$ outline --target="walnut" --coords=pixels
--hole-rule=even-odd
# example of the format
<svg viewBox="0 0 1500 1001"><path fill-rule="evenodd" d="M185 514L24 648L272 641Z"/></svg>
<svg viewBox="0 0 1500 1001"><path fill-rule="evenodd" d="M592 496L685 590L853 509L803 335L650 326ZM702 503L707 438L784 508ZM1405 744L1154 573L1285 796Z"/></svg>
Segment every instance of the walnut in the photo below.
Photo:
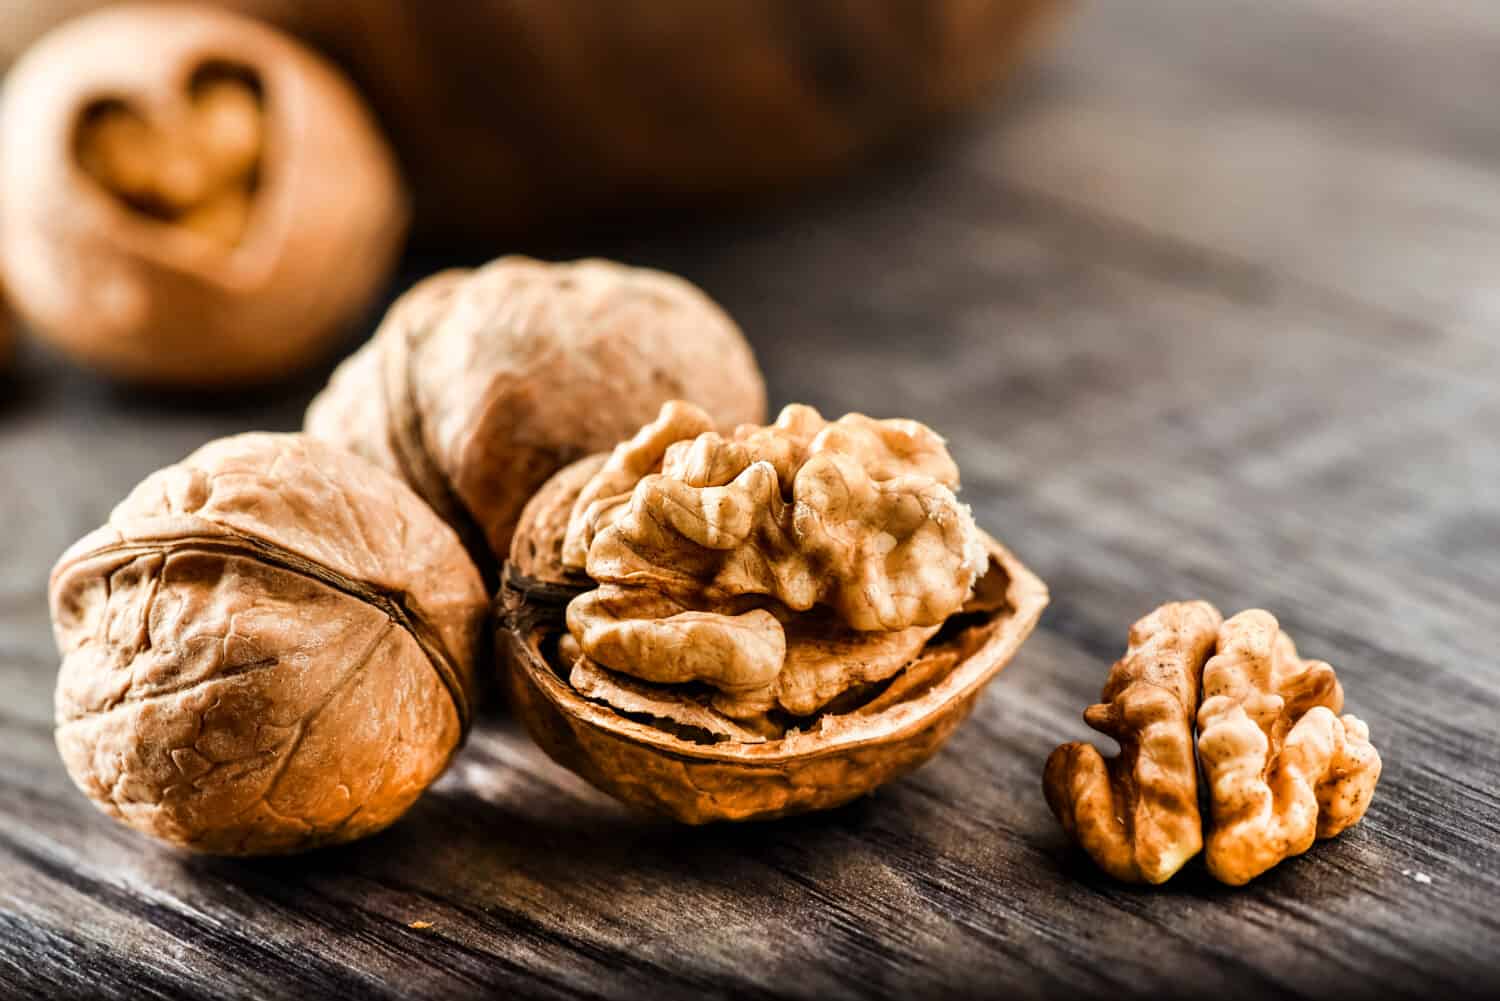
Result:
<svg viewBox="0 0 1500 1001"><path fill-rule="evenodd" d="M1099 703L1090 707L1083 716L1090 726L1120 743L1121 755L1107 762L1092 745L1074 742L1057 747L1046 764L1044 785L1047 801L1066 829L1108 874L1126 882L1163 883L1202 849L1193 725L1202 667L1213 650L1222 616L1204 601L1165 604L1131 626L1127 654L1113 665Z"/></svg>
<svg viewBox="0 0 1500 1001"><path fill-rule="evenodd" d="M1206 856L1209 871L1222 882L1240 886L1285 858L1307 851L1315 839L1334 836L1363 817L1379 777L1380 759L1368 740L1368 728L1354 716L1338 717L1344 694L1329 664L1299 659L1292 642L1269 613L1252 609L1225 621L1204 601L1164 605L1132 627L1128 654L1114 666L1104 692L1107 703L1089 707L1084 719L1119 742L1122 755L1108 764L1088 745L1064 744L1049 757L1043 782L1048 801L1064 826L1107 873L1125 881L1164 882L1203 847L1203 823L1199 812L1195 769L1201 765L1211 809ZM1196 703L1196 760L1192 729Z"/></svg>
<svg viewBox="0 0 1500 1001"><path fill-rule="evenodd" d="M770 817L830 807L854 798L926 761L968 712L982 687L1013 655L1046 605L1046 588L1005 549L981 533L955 494L959 475L940 438L917 422L850 415L830 423L809 407L789 406L773 426L743 425L723 436L697 407L676 400L605 459L597 456L564 470L538 492L522 515L505 573L503 642L510 655L509 686L517 713L550 755L623 800L691 823Z"/></svg>
<svg viewBox="0 0 1500 1001"><path fill-rule="evenodd" d="M445 768L469 724L476 652L488 604L481 580L452 531L396 479L358 458L300 435L247 434L214 442L142 482L111 514L108 523L71 547L53 570L50 598L55 634L63 659L56 695L57 744L72 779L101 809L137 830L197 851L234 855L290 852L356 839L392 824Z"/></svg>
<svg viewBox="0 0 1500 1001"><path fill-rule="evenodd" d="M406 227L407 207L392 155L350 84L326 62L273 28L209 9L127 5L88 15L57 30L28 53L8 78L0 111L0 144L27 153L0 161L0 250L18 309L41 334L78 359L119 377L153 384L207 386L269 380L297 369L321 355L379 289L395 260Z"/></svg>
<svg viewBox="0 0 1500 1001"><path fill-rule="evenodd" d="M1269 613L1252 609L1227 620L1220 631L1217 654L1206 665L1203 676L1203 702L1198 711L1198 746L1213 814L1207 842L1207 864L1214 877L1234 886L1245 883L1285 858L1306 852L1316 838L1331 838L1364 816L1381 771L1380 758L1368 739L1368 727L1353 715L1340 716L1344 695L1331 667L1324 662L1300 660L1293 643Z"/></svg>
<svg viewBox="0 0 1500 1001"><path fill-rule="evenodd" d="M712 301L688 282L668 274L596 260L554 264L506 256L473 272L447 271L421 282L392 307L373 340L343 364L307 413L306 428L314 436L342 445L400 475L463 535L482 570L492 572L509 548L514 527L526 500L558 469L584 456L610 448L650 419L665 400L681 397L702 406L716 427L763 419L766 404L759 368L737 327Z"/></svg>

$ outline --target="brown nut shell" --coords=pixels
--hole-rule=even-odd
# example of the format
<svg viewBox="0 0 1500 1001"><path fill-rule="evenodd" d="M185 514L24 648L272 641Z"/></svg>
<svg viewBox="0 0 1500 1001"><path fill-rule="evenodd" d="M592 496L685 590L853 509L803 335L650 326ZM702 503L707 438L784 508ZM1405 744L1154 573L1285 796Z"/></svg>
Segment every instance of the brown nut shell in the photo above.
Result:
<svg viewBox="0 0 1500 1001"><path fill-rule="evenodd" d="M75 358L120 378L152 384L202 387L270 380L318 358L379 288L396 260L409 212L392 154L353 87L331 64L275 29L232 14L200 7L150 4L113 7L70 22L38 43L12 70L0 101L0 144L14 153L0 161L0 252L17 309L38 332Z"/></svg>
<svg viewBox="0 0 1500 1001"><path fill-rule="evenodd" d="M836 807L911 771L932 757L971 710L983 687L1009 662L1033 628L1048 600L1046 586L997 541L985 536L990 565L970 610L954 618L884 694L852 712L822 716L812 729L761 743L699 743L627 717L573 689L554 648L562 625L548 623L546 583L528 575L531 566L509 564L504 604L509 613L499 635L508 661L507 684L513 710L548 756L628 804L690 824L767 819Z"/></svg>
<svg viewBox="0 0 1500 1001"><path fill-rule="evenodd" d="M70 548L53 571L49 598L62 662L56 696L57 744L71 777L99 808L144 833L195 851L237 855L283 853L352 840L388 826L443 771L467 728L486 598L481 581L453 532L394 478L354 456L299 435L251 434L216 441L143 481L113 512L108 523Z"/></svg>
<svg viewBox="0 0 1500 1001"><path fill-rule="evenodd" d="M400 475L465 538L482 569L493 569L508 551L515 524L527 500L553 473L579 458L610 448L653 418L662 404L676 398L696 402L723 428L764 419L765 391L755 359L734 322L700 290L677 276L596 259L556 264L507 256L474 271L446 271L422 281L393 305L374 338L341 366L306 414L307 433L349 449Z"/></svg>

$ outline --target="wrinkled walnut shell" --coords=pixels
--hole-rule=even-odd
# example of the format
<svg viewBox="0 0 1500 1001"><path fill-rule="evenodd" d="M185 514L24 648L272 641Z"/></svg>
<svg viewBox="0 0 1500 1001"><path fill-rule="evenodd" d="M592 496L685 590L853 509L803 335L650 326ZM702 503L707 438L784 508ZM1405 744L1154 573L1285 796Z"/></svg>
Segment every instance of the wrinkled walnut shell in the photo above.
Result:
<svg viewBox="0 0 1500 1001"><path fill-rule="evenodd" d="M352 450L402 477L463 536L481 570L493 571L509 550L514 526L529 497L557 470L582 457L612 447L652 418L665 401L680 398L698 403L722 427L762 420L766 395L759 369L737 326L714 302L686 280L665 273L598 260L551 264L520 257L504 257L473 271L450 270L425 279L396 302L373 339L343 364L308 410L305 426L309 434Z"/></svg>
<svg viewBox="0 0 1500 1001"><path fill-rule="evenodd" d="M17 309L37 331L78 360L121 378L152 384L201 387L271 380L319 357L382 285L398 252L409 214L393 156L354 89L332 65L277 30L228 13L190 6L126 5L79 18L39 42L8 76L0 108L0 144L11 153L0 162L0 252ZM259 120L244 107L259 100Z"/></svg>
<svg viewBox="0 0 1500 1001"><path fill-rule="evenodd" d="M443 771L467 728L486 597L480 578L452 532L397 480L356 457L299 435L249 434L214 442L142 482L112 513L109 522L68 549L53 571L49 598L62 663L56 695L57 745L72 779L102 810L143 833L201 852L238 855L284 853L352 840L388 826Z"/></svg>
<svg viewBox="0 0 1500 1001"><path fill-rule="evenodd" d="M997 541L984 537L990 566L964 611L952 617L915 660L880 695L848 712L824 714L811 729L758 743L701 743L624 715L581 694L568 683L569 665L556 649L566 633L561 614L568 601L592 584L559 569L563 513L604 459L597 456L564 470L538 493L524 515L505 571L500 636L512 709L539 745L555 760L626 803L691 824L771 818L836 807L910 771L930 758L971 710L984 685L1009 662L1035 625L1048 600L1046 586Z"/></svg>

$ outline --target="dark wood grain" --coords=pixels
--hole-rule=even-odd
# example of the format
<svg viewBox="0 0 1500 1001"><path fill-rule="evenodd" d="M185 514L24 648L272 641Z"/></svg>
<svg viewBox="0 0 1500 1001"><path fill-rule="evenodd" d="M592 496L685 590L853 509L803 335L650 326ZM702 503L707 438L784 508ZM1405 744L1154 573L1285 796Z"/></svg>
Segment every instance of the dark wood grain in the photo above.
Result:
<svg viewBox="0 0 1500 1001"><path fill-rule="evenodd" d="M1483 994L1500 972L1500 398L1500 140L1492 110L1500 85L1500 10L1484 5L1308 0L1095 0L1009 98L925 156L753 220L581 238L546 253L599 253L682 271L724 302L754 340L777 400L922 418L949 435L979 519L1050 583L1054 601L1036 634L941 756L910 778L826 816L692 831L636 818L545 760L504 716L491 711L450 773L397 827L360 845L293 860L246 863L187 858L146 843L94 811L70 786L51 744L50 697L55 668L44 601L46 568L144 474L214 436L252 427L294 428L319 374L273 397L161 402L115 392L29 348L0 413L0 995L441 997L499 993L594 997L1011 995L1025 997L1450 997ZM1115 886L1066 845L1039 792L1041 764L1055 743L1090 736L1081 720L1132 620L1162 600L1189 596L1274 610L1308 654L1332 660L1386 762L1368 819L1239 891L1217 886L1196 863L1164 890ZM412 260L407 279L446 261Z"/></svg>

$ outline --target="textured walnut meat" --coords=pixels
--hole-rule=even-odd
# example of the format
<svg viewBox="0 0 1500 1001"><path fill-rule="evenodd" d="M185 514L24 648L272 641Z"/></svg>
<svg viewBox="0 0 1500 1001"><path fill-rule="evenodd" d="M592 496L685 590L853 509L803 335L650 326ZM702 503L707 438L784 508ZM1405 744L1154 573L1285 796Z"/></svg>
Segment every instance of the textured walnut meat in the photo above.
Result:
<svg viewBox="0 0 1500 1001"><path fill-rule="evenodd" d="M742 426L726 439L713 431L705 413L674 401L633 438L619 446L575 504L563 550L563 562L600 585L569 604L567 622L584 654L606 667L657 683L703 682L718 691L714 705L731 718L752 719L774 709L806 716L855 686L883 680L909 663L945 619L959 611L987 562L983 542L967 508L955 497L958 473L940 438L913 420L877 421L854 413L831 423L807 406L790 406L771 427Z"/></svg>
<svg viewBox="0 0 1500 1001"><path fill-rule="evenodd" d="M50 594L55 633L63 659L56 699L58 747L74 781L100 808L140 831L184 847L219 854L275 854L352 840L388 826L441 773L466 731L474 682L474 658L487 599L480 578L453 533L397 480L356 457L298 435L249 434L216 442L144 480L112 513L108 523L69 549L53 572Z"/></svg>
<svg viewBox="0 0 1500 1001"><path fill-rule="evenodd" d="M0 161L0 247L18 308L40 332L79 359L118 376L151 383L203 386L270 379L304 365L323 352L379 287L395 258L406 225L406 205L392 157L351 85L330 66L298 43L256 22L204 8L124 5L81 18L50 35L20 62L7 81L0 116L0 143L24 153Z"/></svg>
<svg viewBox="0 0 1500 1001"><path fill-rule="evenodd" d="M1359 821L1366 811L1380 773L1380 758L1368 740L1368 728L1354 716L1339 717L1343 692L1329 664L1299 659L1293 643L1269 613L1251 609L1221 623L1219 613L1203 601L1165 605L1132 627L1129 651L1111 672L1102 703L1084 713L1089 724L1120 742L1121 756L1107 763L1087 744L1063 744L1049 759L1043 780L1047 799L1065 828L1106 872L1122 880L1158 883L1166 880L1206 843L1207 869L1222 882L1237 886ZM1196 775L1201 765L1212 815L1205 823L1198 809Z"/></svg>
<svg viewBox="0 0 1500 1001"><path fill-rule="evenodd" d="M1209 870L1222 882L1241 885L1288 857L1305 852L1317 838L1331 838L1364 816L1381 771L1380 758L1368 739L1368 726L1352 715L1341 716L1343 691L1328 663L1299 659L1294 644L1269 613L1253 609L1229 619L1220 630L1217 652L1203 671L1203 701L1198 712L1198 745L1212 811L1206 854Z"/></svg>
<svg viewBox="0 0 1500 1001"><path fill-rule="evenodd" d="M915 421L878 421L855 414L830 423L809 407L789 406L773 426L745 425L721 435L702 411L676 400L607 457L594 457L560 472L536 494L522 516L505 573L503 642L510 656L508 678L515 711L550 755L626 801L690 822L768 817L837 806L909 770L933 754L971 707L983 685L1014 655L1046 603L1045 587L997 543L982 534L955 496L958 472L938 437Z"/></svg>
<svg viewBox="0 0 1500 1001"><path fill-rule="evenodd" d="M400 475L465 537L482 568L497 565L507 552L518 516L527 499L557 470L583 456L609 449L650 419L665 401L679 397L699 404L717 427L764 419L765 397L760 372L737 327L722 310L691 284L668 274L595 260L555 265L508 256L475 271L446 271L419 284L392 307L373 340L345 363L307 413L306 428L314 436L342 445Z"/></svg>
<svg viewBox="0 0 1500 1001"><path fill-rule="evenodd" d="M1047 800L1065 828L1112 877L1130 882L1162 883L1202 849L1202 835L1198 801L1193 723L1203 665L1213 651L1221 616L1211 605L1200 601L1165 604L1131 626L1127 654L1113 665L1100 702L1083 714L1090 726L1120 743L1121 755L1106 761L1092 745L1074 742L1058 747L1047 762L1044 785Z"/></svg>

